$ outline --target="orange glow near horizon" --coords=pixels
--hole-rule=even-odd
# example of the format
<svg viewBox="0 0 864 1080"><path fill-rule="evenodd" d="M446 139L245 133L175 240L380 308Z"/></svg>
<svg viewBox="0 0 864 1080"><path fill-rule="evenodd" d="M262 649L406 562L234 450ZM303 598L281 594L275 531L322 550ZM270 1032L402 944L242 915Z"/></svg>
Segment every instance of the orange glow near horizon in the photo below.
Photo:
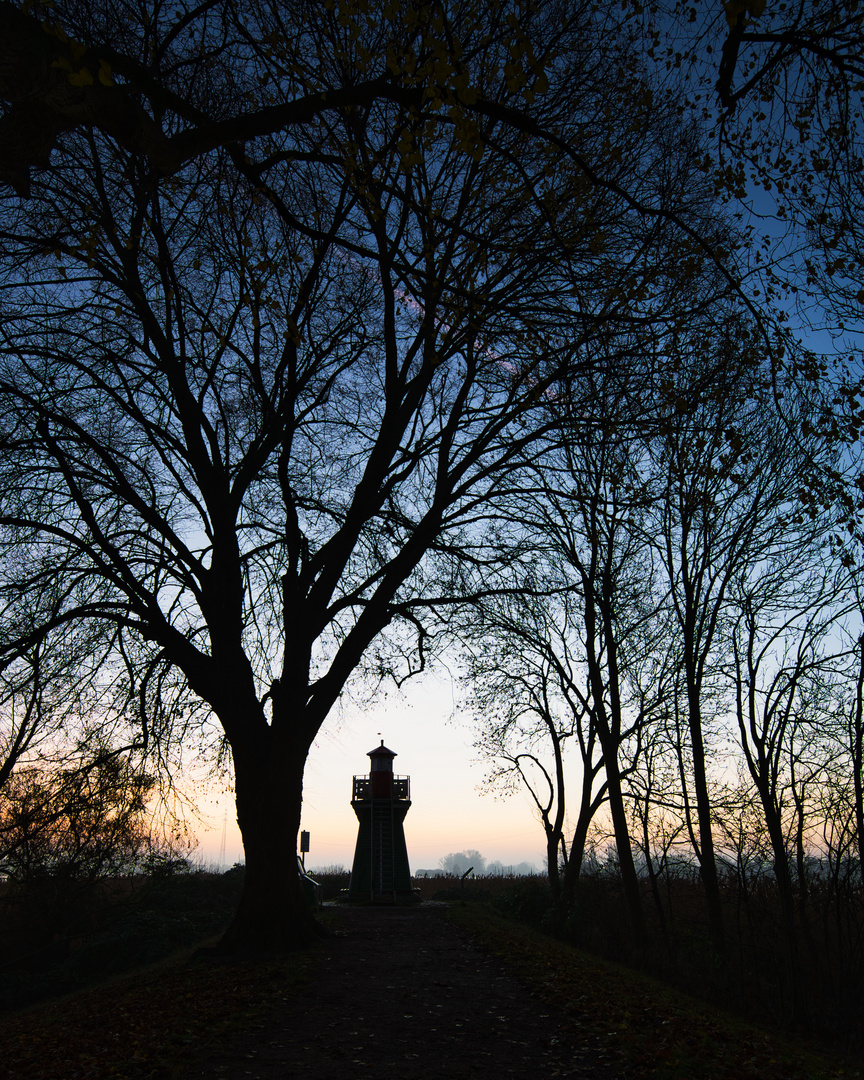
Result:
<svg viewBox="0 0 864 1080"><path fill-rule="evenodd" d="M484 778L484 764L475 760L470 723L448 719L453 711L451 686L429 678L364 714L345 717L322 730L306 765L302 827L310 832L310 850L306 857L306 867L351 866L358 824L350 804L352 777L369 772L368 752L382 741L397 754L393 772L410 776L412 805L404 822L411 870L438 868L439 860L449 853L475 848L489 863L498 860L506 866L528 861L541 871L544 864L544 834L527 795L520 793L503 800L477 790ZM229 806L224 859L228 866L237 861L243 847L228 795L201 799L200 809L213 827L198 830L198 857L207 865L218 864L225 806Z"/></svg>

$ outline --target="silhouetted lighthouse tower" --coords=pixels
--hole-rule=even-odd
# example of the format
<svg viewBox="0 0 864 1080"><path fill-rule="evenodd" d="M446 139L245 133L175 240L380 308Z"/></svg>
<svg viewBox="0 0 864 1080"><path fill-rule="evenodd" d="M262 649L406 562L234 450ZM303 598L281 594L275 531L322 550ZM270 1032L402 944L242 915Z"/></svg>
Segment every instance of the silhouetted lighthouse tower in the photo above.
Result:
<svg viewBox="0 0 864 1080"><path fill-rule="evenodd" d="M409 777L393 775L394 752L385 747L382 739L381 745L368 753L371 765L369 774L353 778L352 806L358 819L359 827L349 889L349 900L393 903L413 899L403 821L411 804Z"/></svg>

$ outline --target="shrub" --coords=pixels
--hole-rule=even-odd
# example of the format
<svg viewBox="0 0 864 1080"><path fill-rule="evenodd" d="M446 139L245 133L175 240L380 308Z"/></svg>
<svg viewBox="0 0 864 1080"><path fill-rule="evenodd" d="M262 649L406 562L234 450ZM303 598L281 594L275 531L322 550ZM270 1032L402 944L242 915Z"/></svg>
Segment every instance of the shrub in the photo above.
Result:
<svg viewBox="0 0 864 1080"><path fill-rule="evenodd" d="M547 880L539 876L516 879L494 899L493 905L501 914L539 928L550 929L554 916L554 902L552 892Z"/></svg>

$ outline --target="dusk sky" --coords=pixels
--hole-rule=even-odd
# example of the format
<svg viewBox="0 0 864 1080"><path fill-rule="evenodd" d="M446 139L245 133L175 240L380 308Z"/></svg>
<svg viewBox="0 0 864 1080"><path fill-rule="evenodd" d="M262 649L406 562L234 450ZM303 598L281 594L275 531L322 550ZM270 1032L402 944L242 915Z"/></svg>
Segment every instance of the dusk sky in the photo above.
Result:
<svg viewBox="0 0 864 1080"><path fill-rule="evenodd" d="M339 865L351 868L358 823L350 804L352 776L369 772L368 752L383 740L396 754L394 773L410 776L412 805L404 824L411 870L436 868L442 856L470 848L478 850L488 861L499 860L506 865L527 861L542 869L544 854L544 833L526 794L520 793L503 799L491 791L481 792L486 770L472 746L473 734L469 715L452 718L454 690L447 676L427 677L365 712L331 718L319 736L306 767L303 828L309 831L311 842L306 861L308 867ZM225 856L228 865L237 861L243 851L232 802L213 793L200 796L199 809L210 816L212 830L196 829L200 843L198 854L206 864L218 862L225 808L228 804Z"/></svg>

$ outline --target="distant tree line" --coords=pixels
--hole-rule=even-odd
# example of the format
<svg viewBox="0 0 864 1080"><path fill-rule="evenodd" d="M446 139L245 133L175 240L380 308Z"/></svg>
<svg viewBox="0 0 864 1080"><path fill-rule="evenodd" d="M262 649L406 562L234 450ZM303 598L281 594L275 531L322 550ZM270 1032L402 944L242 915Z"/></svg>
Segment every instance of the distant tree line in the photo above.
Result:
<svg viewBox="0 0 864 1080"><path fill-rule="evenodd" d="M437 869L415 871L415 875L433 876L440 873L461 877L473 868L473 876L518 876L536 874L536 867L525 861L514 864L505 864L498 860L487 861L477 850L469 849L464 851L448 854L440 859Z"/></svg>

